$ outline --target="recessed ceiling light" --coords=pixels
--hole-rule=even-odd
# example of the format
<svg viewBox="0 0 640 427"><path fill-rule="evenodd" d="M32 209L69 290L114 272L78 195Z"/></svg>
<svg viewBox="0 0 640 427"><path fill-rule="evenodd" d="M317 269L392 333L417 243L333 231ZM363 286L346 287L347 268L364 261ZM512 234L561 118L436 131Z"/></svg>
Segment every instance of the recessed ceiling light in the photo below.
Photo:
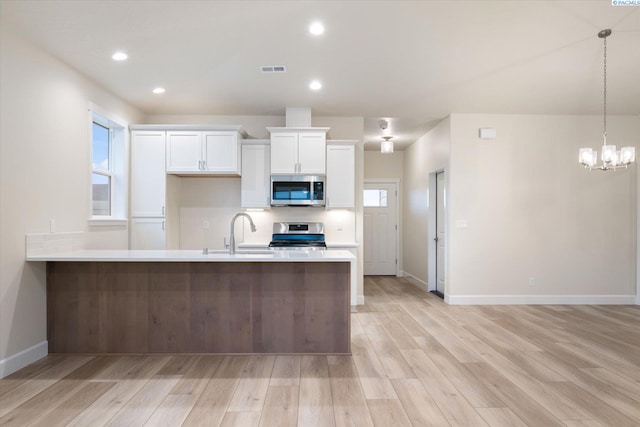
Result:
<svg viewBox="0 0 640 427"><path fill-rule="evenodd" d="M312 90L316 91L321 89L322 87L322 86L321 82L317 80L314 80L310 82L309 87Z"/></svg>
<svg viewBox="0 0 640 427"><path fill-rule="evenodd" d="M314 35L320 35L324 33L325 29L322 23L318 21L312 23L309 27L309 32Z"/></svg>
<svg viewBox="0 0 640 427"><path fill-rule="evenodd" d="M165 93L166 89L161 87L157 87L153 89L153 93L156 94L160 94Z"/></svg>
<svg viewBox="0 0 640 427"><path fill-rule="evenodd" d="M119 51L117 52L116 52L112 55L112 59L116 61L124 61L124 60L128 59L128 55L125 52Z"/></svg>

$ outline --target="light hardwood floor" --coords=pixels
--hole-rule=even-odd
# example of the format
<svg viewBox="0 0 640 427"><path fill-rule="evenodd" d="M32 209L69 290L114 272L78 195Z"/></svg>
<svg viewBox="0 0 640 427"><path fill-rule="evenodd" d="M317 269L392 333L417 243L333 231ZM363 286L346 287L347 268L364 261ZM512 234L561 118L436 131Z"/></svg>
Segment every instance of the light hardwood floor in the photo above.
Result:
<svg viewBox="0 0 640 427"><path fill-rule="evenodd" d="M352 315L352 356L301 356L279 355L226 356L212 355L176 356L74 356L52 355L0 381L0 426L118 426L123 425L138 426L417 426L640 426L640 306L452 306L400 279L385 277L366 277L365 284L366 305Z"/></svg>

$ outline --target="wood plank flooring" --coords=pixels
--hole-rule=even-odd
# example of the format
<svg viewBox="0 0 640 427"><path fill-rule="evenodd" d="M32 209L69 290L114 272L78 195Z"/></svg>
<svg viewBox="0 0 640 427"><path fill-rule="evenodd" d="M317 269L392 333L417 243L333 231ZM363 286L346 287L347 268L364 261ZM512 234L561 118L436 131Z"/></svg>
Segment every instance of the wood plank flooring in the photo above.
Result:
<svg viewBox="0 0 640 427"><path fill-rule="evenodd" d="M640 426L640 306L451 306L402 279L375 276L365 278L366 305L352 315L352 356L300 355L226 355L80 356L53 354L0 381L0 426L13 426L379 426Z"/></svg>

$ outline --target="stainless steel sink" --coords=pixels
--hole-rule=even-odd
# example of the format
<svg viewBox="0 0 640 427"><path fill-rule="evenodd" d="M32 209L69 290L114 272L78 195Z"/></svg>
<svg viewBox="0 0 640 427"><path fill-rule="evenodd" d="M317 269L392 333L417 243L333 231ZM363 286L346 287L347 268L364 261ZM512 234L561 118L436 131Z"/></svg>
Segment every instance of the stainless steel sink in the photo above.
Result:
<svg viewBox="0 0 640 427"><path fill-rule="evenodd" d="M244 255L242 254L251 255L271 255L275 252L273 250L265 249L237 249L236 254ZM228 249L224 250L208 250L209 255L213 254L217 255L218 254L229 254L229 250Z"/></svg>

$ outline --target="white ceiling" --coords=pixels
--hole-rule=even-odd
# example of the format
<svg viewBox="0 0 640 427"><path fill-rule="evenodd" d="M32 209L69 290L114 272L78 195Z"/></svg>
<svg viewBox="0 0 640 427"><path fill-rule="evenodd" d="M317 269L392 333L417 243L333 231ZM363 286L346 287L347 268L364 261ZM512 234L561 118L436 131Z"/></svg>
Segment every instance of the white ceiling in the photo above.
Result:
<svg viewBox="0 0 640 427"><path fill-rule="evenodd" d="M615 7L610 0L580 1L54 1L1 1L2 22L147 114L283 115L286 106L311 107L315 116L365 116L365 139L372 142L366 145L375 148L382 134L377 120L386 118L398 149L414 141L440 119L451 113L599 114L602 110L602 40L596 37L599 30L612 27L614 33L608 40L608 110L610 114L640 114L640 7ZM311 37L306 28L314 20L322 20L327 30L322 37ZM258 68L263 65L286 65L287 74L261 74ZM119 48L130 54L126 63L113 63L110 55ZM315 77L325 85L319 93L310 91L307 84ZM160 96L150 93L155 86L164 86L168 91Z"/></svg>

